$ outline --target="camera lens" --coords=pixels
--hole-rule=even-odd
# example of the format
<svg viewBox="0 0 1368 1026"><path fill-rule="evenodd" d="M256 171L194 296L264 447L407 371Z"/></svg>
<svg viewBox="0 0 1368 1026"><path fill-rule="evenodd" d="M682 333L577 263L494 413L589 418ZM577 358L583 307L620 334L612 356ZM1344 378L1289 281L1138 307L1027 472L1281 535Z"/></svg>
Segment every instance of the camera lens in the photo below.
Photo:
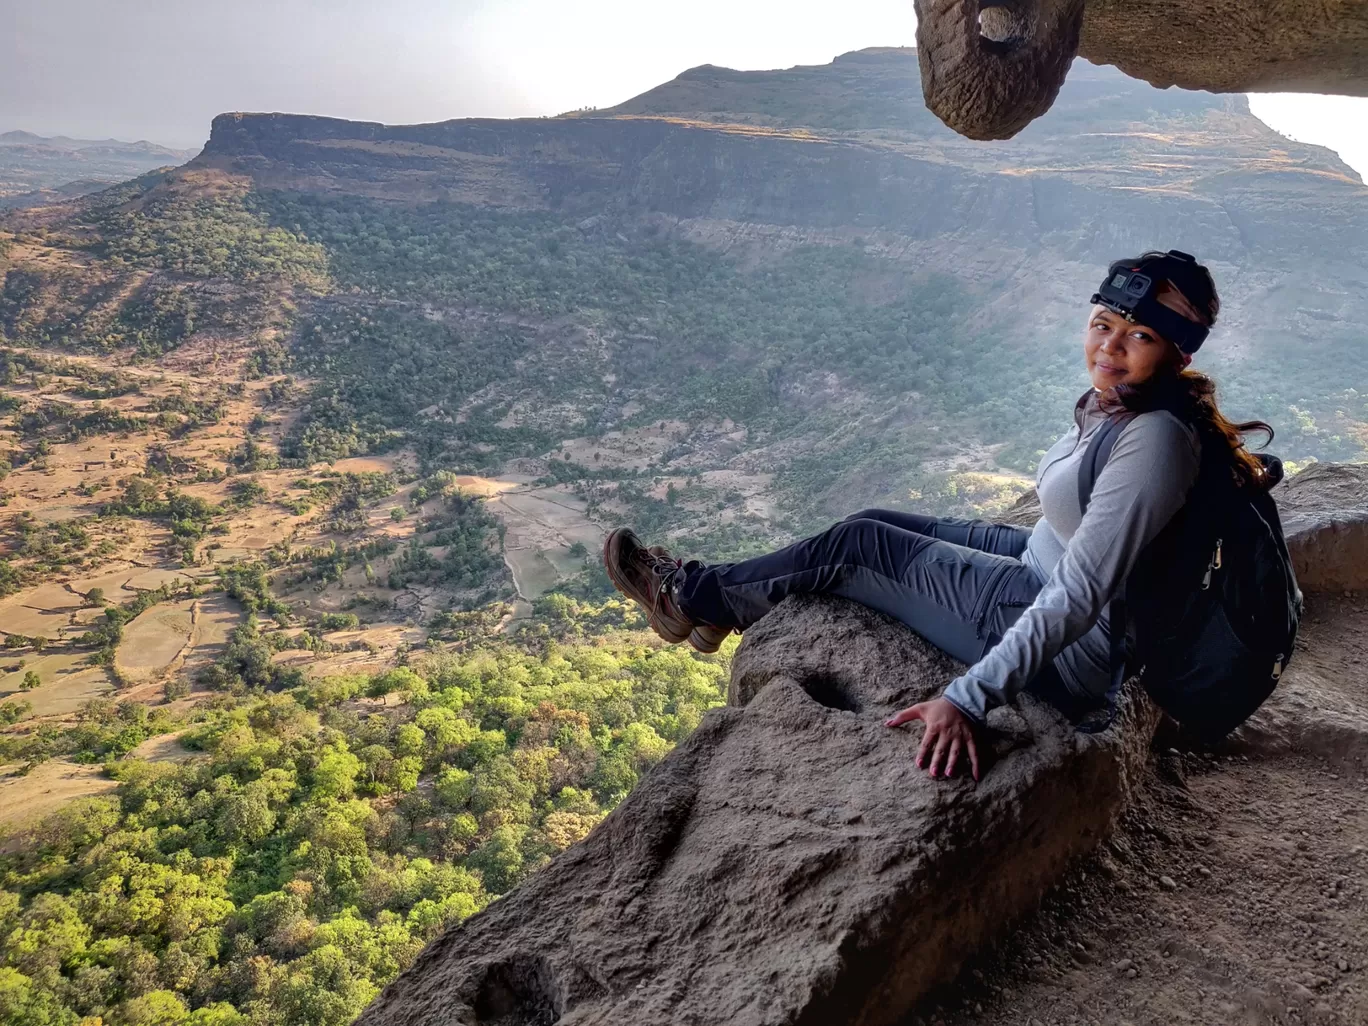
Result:
<svg viewBox="0 0 1368 1026"><path fill-rule="evenodd" d="M1142 296L1148 289L1151 283L1151 279L1143 275L1137 274L1132 274L1125 288L1128 294L1136 296Z"/></svg>

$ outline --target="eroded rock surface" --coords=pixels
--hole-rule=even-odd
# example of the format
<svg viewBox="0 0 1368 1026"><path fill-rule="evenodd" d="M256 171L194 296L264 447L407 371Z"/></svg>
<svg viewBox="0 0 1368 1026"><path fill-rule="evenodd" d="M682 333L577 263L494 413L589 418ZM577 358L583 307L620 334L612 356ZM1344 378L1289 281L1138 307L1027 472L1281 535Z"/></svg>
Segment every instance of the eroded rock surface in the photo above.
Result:
<svg viewBox="0 0 1368 1026"><path fill-rule="evenodd" d="M436 940L361 1018L365 1026L448 1024L868 1024L894 1023L928 987L949 977L965 956L1031 906L1072 860L1106 836L1144 762L1156 718L1148 702L1127 699L1116 727L1095 737L1075 733L1034 699L995 714L1004 733L997 762L980 783L932 781L912 765L919 732L884 728L881 720L896 709L934 694L957 672L957 665L903 627L877 613L834 598L791 599L749 632L734 661L731 706L714 711L594 833L491 908Z"/></svg>
<svg viewBox="0 0 1368 1026"><path fill-rule="evenodd" d="M973 139L1008 139L1051 107L1075 54L1159 86L1227 92L1276 91L1368 95L1368 5L1350 0L1270 4L1257 0L1205 0L1180 4L1159 0L916 0L918 49L927 106L953 130Z"/></svg>
<svg viewBox="0 0 1368 1026"><path fill-rule="evenodd" d="M1340 464L1318 463L1307 467L1274 491L1300 587L1306 592L1356 590L1368 588L1368 464Z"/></svg>

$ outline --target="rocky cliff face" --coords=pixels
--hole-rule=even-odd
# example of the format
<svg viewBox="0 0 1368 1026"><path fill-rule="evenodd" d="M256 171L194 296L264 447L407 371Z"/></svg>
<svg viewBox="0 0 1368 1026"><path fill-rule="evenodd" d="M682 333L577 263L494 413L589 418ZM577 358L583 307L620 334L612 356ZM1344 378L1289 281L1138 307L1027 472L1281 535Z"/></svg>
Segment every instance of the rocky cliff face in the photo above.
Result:
<svg viewBox="0 0 1368 1026"><path fill-rule="evenodd" d="M768 73L699 68L606 112L585 116L511 120L473 119L426 125L393 126L284 114L220 114L199 162L248 173L262 186L349 192L403 202L436 199L511 207L624 212L832 231L844 229L915 241L972 236L978 245L1058 246L1083 259L1166 234L1197 240L1210 260L1237 263L1300 251L1308 233L1336 227L1336 238L1360 254L1367 225L1362 183L1328 151L1291 143L1252 118L1243 99L1153 89L1080 62L1052 113L1011 144L969 144L937 124L917 101L915 52L879 49L844 55L829 65ZM1291 203L1299 209L1296 219L1275 214Z"/></svg>
<svg viewBox="0 0 1368 1026"><path fill-rule="evenodd" d="M289 115L223 114L196 165L249 176L258 188L354 195L386 202L448 201L506 210L552 210L574 219L645 224L758 263L801 246L859 247L909 276L935 269L984 291L986 301L965 312L972 330L1041 352L1071 347L1079 303L1095 286L1096 268L1120 254L1173 246L1197 253L1214 267L1225 301L1220 335L1201 355L1206 368L1239 390L1227 398L1249 405L1280 391L1290 365L1309 376L1337 367L1302 390L1311 405L1368 372L1353 313L1368 299L1368 188L1328 151L1292 143L1251 118L1243 99L1153 89L1110 70L1078 63L1051 111L1009 144L971 144L942 127L916 101L916 54L902 49L847 54L828 65L773 73L699 68L606 112L557 119L471 120L416 126L386 126ZM1361 400L1350 396L1311 415L1362 422ZM1360 428L1320 423L1317 438L1337 437L1350 447L1320 458L1346 458ZM1288 407L1256 407L1250 411L1271 418Z"/></svg>

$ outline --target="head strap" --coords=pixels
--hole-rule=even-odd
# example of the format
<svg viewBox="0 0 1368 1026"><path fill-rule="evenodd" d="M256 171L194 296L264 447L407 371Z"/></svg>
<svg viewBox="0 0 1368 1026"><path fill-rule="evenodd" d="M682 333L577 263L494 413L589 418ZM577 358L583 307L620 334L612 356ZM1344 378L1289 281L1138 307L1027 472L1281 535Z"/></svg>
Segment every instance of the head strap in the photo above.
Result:
<svg viewBox="0 0 1368 1026"><path fill-rule="evenodd" d="M1107 278L1091 299L1092 303L1102 305L1133 323L1142 323L1156 330L1186 354L1197 352L1209 333L1208 326L1194 322L1160 302L1157 296L1164 282L1171 281L1185 295L1189 294L1185 287L1197 284L1201 271L1193 255L1170 249L1164 256L1114 262L1110 266Z"/></svg>

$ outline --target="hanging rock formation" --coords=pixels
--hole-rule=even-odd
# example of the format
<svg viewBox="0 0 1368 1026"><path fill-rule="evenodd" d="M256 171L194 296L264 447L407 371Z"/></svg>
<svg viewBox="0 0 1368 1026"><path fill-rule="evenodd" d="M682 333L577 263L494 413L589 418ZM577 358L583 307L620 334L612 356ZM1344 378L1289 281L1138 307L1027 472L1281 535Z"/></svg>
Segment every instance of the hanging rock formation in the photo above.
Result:
<svg viewBox="0 0 1368 1026"><path fill-rule="evenodd" d="M1008 139L1051 108L1077 52L1085 0L1031 0L1014 3L981 4L979 0L916 0L918 58L927 106L953 130L974 139Z"/></svg>
<svg viewBox="0 0 1368 1026"><path fill-rule="evenodd" d="M1269 4L1259 0L1202 0L1180 4L1156 0L916 0L918 52L924 95L929 108L955 131L974 139L1008 139L1050 107L1076 54L1098 64L1108 64L1157 86L1228 92L1293 91L1368 95L1368 5L1354 0Z"/></svg>

